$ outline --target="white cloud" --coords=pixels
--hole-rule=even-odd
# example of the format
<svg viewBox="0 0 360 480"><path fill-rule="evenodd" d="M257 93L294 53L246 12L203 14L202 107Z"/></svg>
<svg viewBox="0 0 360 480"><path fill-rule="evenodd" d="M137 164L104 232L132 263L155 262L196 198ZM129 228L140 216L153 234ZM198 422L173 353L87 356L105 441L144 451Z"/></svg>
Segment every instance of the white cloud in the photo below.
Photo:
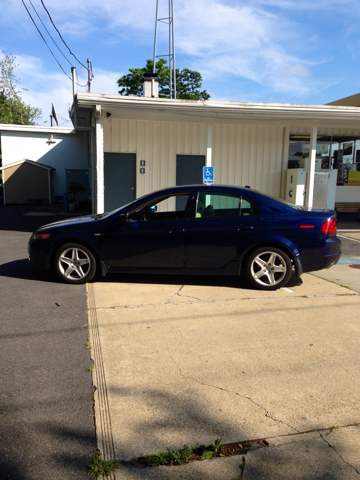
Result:
<svg viewBox="0 0 360 480"><path fill-rule="evenodd" d="M295 76L300 77L310 77L311 73L309 69L303 65L301 64L297 64L281 70L277 73L278 77L282 78L286 78Z"/></svg>
<svg viewBox="0 0 360 480"><path fill-rule="evenodd" d="M290 98L304 96L323 89L341 80L335 79L328 80L324 70L317 69L320 63L333 61L324 57L325 49L320 47L322 33L319 29L324 9L332 10L334 22L340 12L346 20L346 12L352 12L351 20L355 25L360 6L357 0L244 0L175 0L175 25L177 61L177 68L189 67L201 71L204 81L204 87L212 94L212 98L219 98L211 90L211 85L219 84L218 77L229 83L251 85L267 95L283 94ZM142 65L122 63L122 54L130 47L139 54L135 62L143 55L143 62L151 56L155 22L155 0L101 0L67 0L66 4L61 0L44 0L56 25L77 56L82 59L92 56L96 43L104 47L104 56L95 60L92 92L117 94L116 80L123 74L115 70L126 70ZM36 107L40 101L44 112L48 112L52 102L67 115L67 103L71 102L71 83L52 60L48 65L40 61L41 49L49 57L46 47L42 43L21 2L17 0L2 0L1 24L12 26L12 34L29 43L36 39L39 43L33 57L18 54L21 48L7 50L17 55L20 66L16 73L30 90L25 97L31 99ZM73 60L50 24L40 0L31 0L68 57ZM167 48L168 25L159 22L158 53L165 53ZM159 16L168 16L166 0L160 2ZM303 20L310 9L314 18L308 22ZM106 46L113 52L117 49L116 64L114 68L115 57L106 51ZM77 73L87 73L80 66ZM79 83L86 83L86 77L79 79ZM302 21L296 13L301 11Z"/></svg>

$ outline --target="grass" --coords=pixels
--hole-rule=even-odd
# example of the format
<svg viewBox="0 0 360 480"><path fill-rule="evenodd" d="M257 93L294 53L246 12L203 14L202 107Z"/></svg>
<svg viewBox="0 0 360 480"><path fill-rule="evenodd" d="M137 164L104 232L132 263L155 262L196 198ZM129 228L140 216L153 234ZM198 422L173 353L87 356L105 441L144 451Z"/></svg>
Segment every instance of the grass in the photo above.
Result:
<svg viewBox="0 0 360 480"><path fill-rule="evenodd" d="M87 340L87 344L85 346L86 349L89 350L92 348L90 343L90 339L88 337Z"/></svg>
<svg viewBox="0 0 360 480"><path fill-rule="evenodd" d="M145 465L152 468L152 467L168 465L181 465L188 462L194 457L193 448L184 445L183 449L177 450L169 449L165 452L161 452L157 454L153 455L148 455L143 458Z"/></svg>
<svg viewBox="0 0 360 480"><path fill-rule="evenodd" d="M90 365L87 369L88 372L92 372L94 368L94 365Z"/></svg>
<svg viewBox="0 0 360 480"><path fill-rule="evenodd" d="M88 466L88 475L97 478L101 476L107 476L114 471L115 467L115 464L111 461L106 461L101 458L101 456L100 452L96 452L93 456L92 461Z"/></svg>
<svg viewBox="0 0 360 480"><path fill-rule="evenodd" d="M222 442L222 438L213 440L204 445L195 444L197 445L190 447L186 445L181 449L175 450L169 448L166 452L162 452L152 455L148 455L142 458L145 465L149 467L180 465L186 463L195 458L203 460L215 457L223 456L224 446Z"/></svg>

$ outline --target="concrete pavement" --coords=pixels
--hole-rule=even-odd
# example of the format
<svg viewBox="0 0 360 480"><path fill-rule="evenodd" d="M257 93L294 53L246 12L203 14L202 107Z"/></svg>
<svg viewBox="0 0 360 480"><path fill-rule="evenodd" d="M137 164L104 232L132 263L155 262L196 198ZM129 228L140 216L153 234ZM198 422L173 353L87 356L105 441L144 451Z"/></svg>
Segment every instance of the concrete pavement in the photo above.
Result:
<svg viewBox="0 0 360 480"><path fill-rule="evenodd" d="M345 263L329 270L303 275L301 282L291 281L287 287L274 292L262 292L240 287L234 279L167 279L115 276L87 285L90 333L94 363L95 407L98 446L104 458L127 462L144 455L209 441L221 437L227 443L266 438L270 446L249 451L245 457L244 480L263 479L360 479L359 381L359 346L360 270ZM242 456L235 456L195 462L179 467L160 467L149 469L126 463L116 470L115 479L158 479L235 480L241 478ZM351 262L360 264L360 254Z"/></svg>

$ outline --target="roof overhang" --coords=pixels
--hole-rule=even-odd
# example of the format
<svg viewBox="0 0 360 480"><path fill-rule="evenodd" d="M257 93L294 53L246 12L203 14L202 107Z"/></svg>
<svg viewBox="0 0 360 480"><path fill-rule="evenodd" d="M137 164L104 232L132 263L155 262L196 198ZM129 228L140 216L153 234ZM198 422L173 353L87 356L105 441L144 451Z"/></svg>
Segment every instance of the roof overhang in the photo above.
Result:
<svg viewBox="0 0 360 480"><path fill-rule="evenodd" d="M53 167L48 166L31 160L25 159L18 161L9 164L3 165L5 166L0 167L0 170L2 170L16 166L25 163L30 165L36 167L50 171L54 171L57 170Z"/></svg>
<svg viewBox="0 0 360 480"><path fill-rule="evenodd" d="M320 126L327 127L360 128L360 109L352 106L279 104L269 103L253 103L210 101L198 101L157 98L131 97L78 92L74 99L73 110L95 108L96 105L100 105L109 118L164 121L207 123L230 123L291 126Z"/></svg>
<svg viewBox="0 0 360 480"><path fill-rule="evenodd" d="M0 124L0 132L4 131L5 132L20 132L33 133L56 134L77 134L76 130L73 128L64 128L45 126L34 126L24 125L4 124Z"/></svg>

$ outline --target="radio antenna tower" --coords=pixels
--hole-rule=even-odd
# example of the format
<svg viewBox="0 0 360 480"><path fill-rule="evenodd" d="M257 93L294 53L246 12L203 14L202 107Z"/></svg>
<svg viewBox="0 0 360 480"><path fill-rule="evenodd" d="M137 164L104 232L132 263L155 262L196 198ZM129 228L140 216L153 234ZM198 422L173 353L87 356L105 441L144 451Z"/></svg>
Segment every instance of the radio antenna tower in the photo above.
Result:
<svg viewBox="0 0 360 480"><path fill-rule="evenodd" d="M154 48L153 69L153 73L156 73L156 59L161 58L168 58L169 65L170 81L169 91L170 91L169 97L176 99L176 78L175 55L175 48L174 25L174 0L168 0L168 6L169 16L164 18L159 18L158 10L159 4L159 0L156 0L156 14L155 29ZM157 31L158 21L169 25L169 53L165 55L156 55L157 43Z"/></svg>

